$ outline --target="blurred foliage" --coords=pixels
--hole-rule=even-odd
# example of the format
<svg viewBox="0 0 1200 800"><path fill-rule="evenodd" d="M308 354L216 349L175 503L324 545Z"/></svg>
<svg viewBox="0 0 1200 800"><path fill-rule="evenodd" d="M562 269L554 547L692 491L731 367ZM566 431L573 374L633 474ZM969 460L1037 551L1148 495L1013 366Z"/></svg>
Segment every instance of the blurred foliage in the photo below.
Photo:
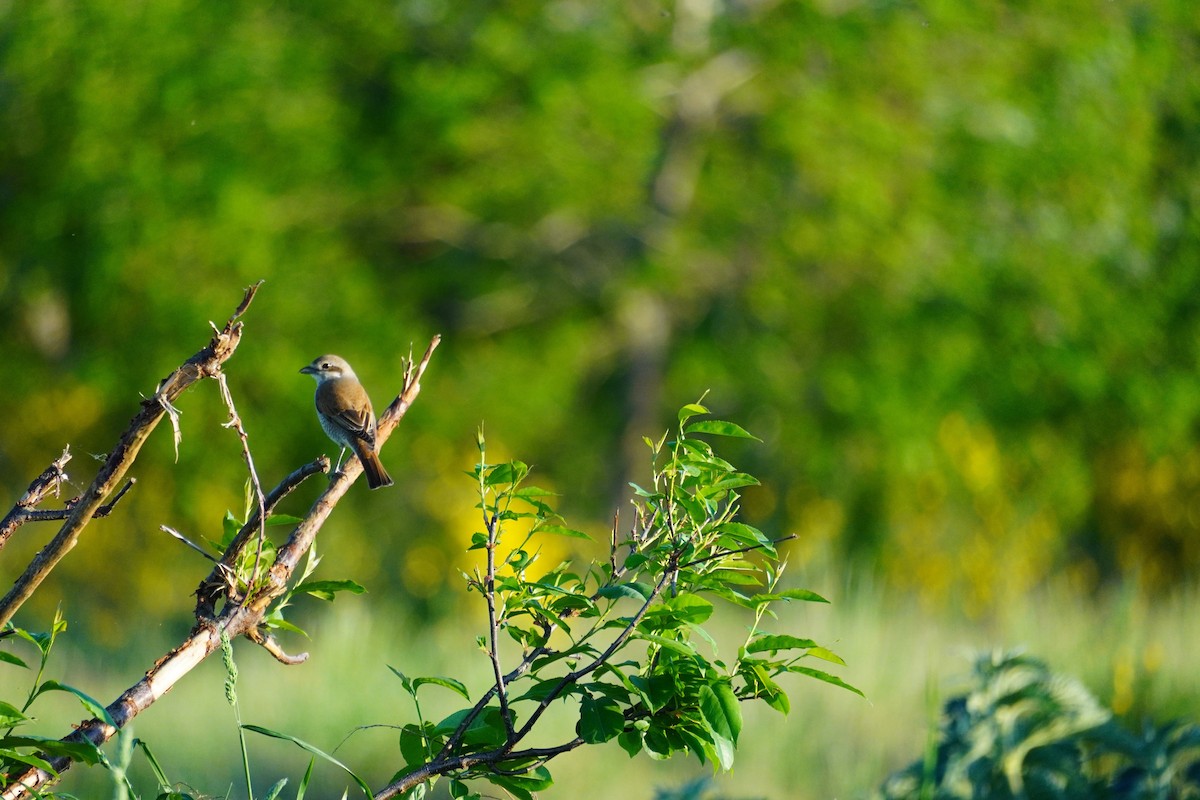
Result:
<svg viewBox="0 0 1200 800"><path fill-rule="evenodd" d="M1018 654L993 652L977 659L969 692L947 701L935 740L925 758L887 778L876 797L882 800L953 800L957 798L1026 798L1030 800L1103 799L1200 798L1200 726L1178 721L1159 726L1148 722L1139 735L1123 730L1078 680L1052 673L1041 660Z"/></svg>
<svg viewBox="0 0 1200 800"><path fill-rule="evenodd" d="M1200 567L1200 313L1200 21L1190 0L1051 4L814 0L477 2L348 0L337 4L219 4L166 0L150 4L0 3L0 335L7 385L0 397L0 478L12 497L70 442L79 482L158 379L201 346L250 281L267 279L228 372L266 482L328 449L298 368L326 350L348 357L380 405L399 387L398 354L445 334L417 405L382 456L400 486L386 493L353 492L354 509L330 530L329 561L388 600L437 609L475 515L455 476L471 463L473 430L484 419L491 443L529 458L570 516L603 531L627 497L626 482L646 477L639 437L664 430L678 402L710 388L713 407L763 435L769 445L737 457L765 486L745 497L745 515L760 528L801 533L794 561L834 552L864 561L926 600L982 614L1055 575L1086 591L1119 574L1163 590ZM148 445L122 515L101 522L64 566L56 592L78 596L98 640L121 644L120 613L132 604L177 616L204 567L156 530L160 524L212 536L241 493L240 460L211 386L182 401L184 441L177 461L165 434ZM2 580L49 534L26 530L5 554ZM58 598L47 590L27 612L49 616ZM95 579L118 563L131 582Z"/></svg>

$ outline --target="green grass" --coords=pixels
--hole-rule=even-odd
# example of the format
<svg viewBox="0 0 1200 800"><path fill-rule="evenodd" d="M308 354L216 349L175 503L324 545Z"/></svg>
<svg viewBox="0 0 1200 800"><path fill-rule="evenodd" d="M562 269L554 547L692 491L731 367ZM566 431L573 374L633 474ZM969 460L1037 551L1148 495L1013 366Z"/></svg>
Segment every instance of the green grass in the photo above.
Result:
<svg viewBox="0 0 1200 800"><path fill-rule="evenodd" d="M1194 634L1198 595L1193 589L1152 602L1123 589L1090 601L1055 588L1036 593L984 620L969 620L952 611L925 608L865 579L845 580L846 570L829 568L794 577L798 584L828 596L833 605L795 604L785 609L772 630L815 638L848 661L836 673L865 692L869 700L815 681L795 677L786 685L793 707L786 717L762 705L744 708L746 723L734 772L716 777L716 791L729 798L861 798L889 773L919 757L934 709L952 693L979 648L1021 647L1047 661L1052 669L1079 677L1100 700L1133 718L1200 718L1200 690L1193 679L1200 646ZM370 617L370 596L340 600L308 625L313 642L290 641L290 650L310 649L310 663L284 668L257 647L236 643L243 721L286 732L332 752L357 725L400 724L413 720L412 706L387 664L413 675L452 675L466 680L474 698L489 676L486 658L473 646L484 612L472 606L428 631L407 621ZM135 722L135 733L149 742L170 777L217 796L244 797L234 716L223 697L220 658L213 658ZM550 763L557 785L544 796L568 798L614 797L651 800L655 787L674 786L710 771L690 758L658 763L644 757L631 760L614 743L579 750ZM395 730L377 727L355 733L336 753L374 786L381 786L398 765ZM287 743L249 734L253 774L260 793L281 776L292 778L282 797L293 797L308 756ZM99 698L109 698L140 674L92 676L93 664L75 654L63 678ZM99 770L74 770L62 788L84 797L107 795ZM708 625L730 657L743 636L743 620L725 614ZM339 796L347 780L331 765L320 765L309 797ZM422 690L422 702L429 717L455 709L453 694L431 687ZM572 735L573 719L563 713L550 722L542 740L548 744ZM146 770L135 769L146 797L155 794Z"/></svg>

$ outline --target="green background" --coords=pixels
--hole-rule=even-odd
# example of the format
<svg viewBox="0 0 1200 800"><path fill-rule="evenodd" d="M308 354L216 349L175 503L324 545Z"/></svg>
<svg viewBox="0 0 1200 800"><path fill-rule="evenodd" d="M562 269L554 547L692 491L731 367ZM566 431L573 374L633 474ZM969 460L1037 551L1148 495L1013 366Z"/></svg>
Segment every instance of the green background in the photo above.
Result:
<svg viewBox="0 0 1200 800"><path fill-rule="evenodd" d="M1172 689L1171 663L1188 664L1182 633L1200 560L1200 168L1200 19L1190 1L1094 2L493 2L158 3L8 3L0 5L0 420L0 481L11 499L69 443L76 494L157 381L202 346L254 280L266 279L227 374L266 484L332 447L315 422L304 364L327 350L348 357L381 408L401 386L401 359L443 334L419 400L382 455L398 486L372 494L357 485L321 536L324 577L354 577L371 591L313 616L314 633L362 616L356 667L375 676L388 663L461 664L480 616L462 592L463 547L478 524L468 477L481 422L493 457L527 460L571 523L603 540L628 483L649 475L643 435L660 436L681 404L698 399L765 440L729 453L765 485L745 493L745 519L775 535L800 534L787 551L796 580L845 606L831 619L797 618L800 633L827 625L852 663L842 674L880 704L888 694L910 702L888 751L866 758L875 778L833 768L810 796L850 796L917 754L923 738L922 681L964 666L940 646L1044 641L1121 713L1196 711L1196 689ZM207 566L157 529L165 523L195 538L218 536L225 509L241 510L244 470L212 384L181 397L183 440L177 459L164 426L132 471L140 482L112 518L98 521L17 621L38 630L61 603L81 659L119 691L189 624L190 595ZM888 631L937 632L934 653L897 660L879 644ZM51 530L29 525L0 558L5 588ZM798 731L793 750L814 749L801 710L762 722ZM741 774L743 796L796 782ZM327 747L365 719L327 721ZM378 643L407 637L424 655L391 654ZM306 485L285 510L302 514L320 487ZM593 558L598 548L551 555Z"/></svg>

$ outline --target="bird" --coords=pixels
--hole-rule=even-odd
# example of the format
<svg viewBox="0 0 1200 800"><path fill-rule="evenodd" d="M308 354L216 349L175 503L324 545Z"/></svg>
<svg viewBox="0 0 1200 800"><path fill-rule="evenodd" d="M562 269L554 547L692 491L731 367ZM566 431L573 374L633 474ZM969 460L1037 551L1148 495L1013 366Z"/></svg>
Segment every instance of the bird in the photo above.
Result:
<svg viewBox="0 0 1200 800"><path fill-rule="evenodd" d="M315 403L319 422L328 436L342 448L338 463L339 468L346 448L350 448L360 460L370 489L393 485L393 481L381 463L376 451L376 420L369 397L349 363L342 357L327 353L315 359L308 365L300 369L300 373L311 375L316 381Z"/></svg>

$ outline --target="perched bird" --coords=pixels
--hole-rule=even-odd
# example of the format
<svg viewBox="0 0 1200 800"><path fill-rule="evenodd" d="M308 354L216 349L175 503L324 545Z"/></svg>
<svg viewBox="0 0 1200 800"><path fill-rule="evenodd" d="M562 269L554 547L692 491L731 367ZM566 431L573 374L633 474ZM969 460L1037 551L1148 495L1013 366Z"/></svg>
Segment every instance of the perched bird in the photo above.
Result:
<svg viewBox="0 0 1200 800"><path fill-rule="evenodd" d="M311 375L317 382L315 402L320 424L329 437L345 451L348 446L359 459L371 489L393 485L392 480L381 463L376 452L376 420L369 397L348 362L336 355L322 355L299 371Z"/></svg>

